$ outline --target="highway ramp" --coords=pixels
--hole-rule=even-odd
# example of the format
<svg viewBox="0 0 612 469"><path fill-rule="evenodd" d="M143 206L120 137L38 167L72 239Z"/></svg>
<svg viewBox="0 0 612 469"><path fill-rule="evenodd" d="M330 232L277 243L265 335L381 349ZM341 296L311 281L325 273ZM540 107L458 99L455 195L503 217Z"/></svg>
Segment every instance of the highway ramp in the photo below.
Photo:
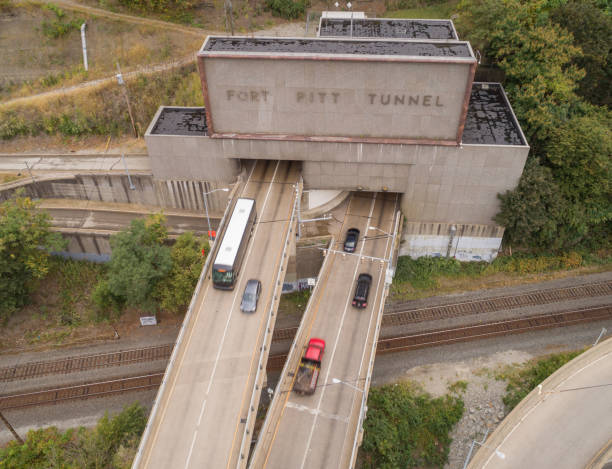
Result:
<svg viewBox="0 0 612 469"><path fill-rule="evenodd" d="M354 193L349 203L339 239L328 253L293 347L278 385L250 464L251 468L283 469L288 468L347 468L353 466L360 437L362 405L368 392L371 369L386 291L385 276L393 243L392 233L397 224L397 211L398 195L386 193ZM317 388L313 395L299 395L291 391L296 369L306 341L313 336L327 341ZM368 303L366 309L357 309L351 305L357 277L363 272L373 276ZM342 243L347 230L354 227L360 230L361 236L354 255L342 252Z"/></svg>
<svg viewBox="0 0 612 469"><path fill-rule="evenodd" d="M256 198L257 218L254 230L235 289L228 291L214 289L207 275L204 279L195 302L193 318L185 326L185 333L177 351L172 369L166 373L166 384L160 390L156 406L133 467L144 468L215 468L238 467L246 465L251 430L246 424L254 425L254 419L247 419L257 408L262 384L254 380L262 358L265 366L269 344L264 343L264 336L270 339L274 324L275 313L270 324L268 315L274 313L282 285L281 269L285 269L288 256L283 256L285 241L292 239L290 222L294 213L296 196L300 196L298 167L290 162L256 161L239 197ZM259 278L262 283L262 293L256 314L244 314L238 309L246 281L251 278ZM247 453L240 455L247 434Z"/></svg>

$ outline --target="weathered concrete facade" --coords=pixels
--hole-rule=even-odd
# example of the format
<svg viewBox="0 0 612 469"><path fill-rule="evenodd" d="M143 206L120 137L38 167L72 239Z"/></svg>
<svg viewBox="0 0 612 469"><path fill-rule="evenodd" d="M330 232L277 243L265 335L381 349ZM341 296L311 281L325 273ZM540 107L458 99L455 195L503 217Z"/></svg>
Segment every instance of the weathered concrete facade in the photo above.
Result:
<svg viewBox="0 0 612 469"><path fill-rule="evenodd" d="M464 94L469 81L470 62L446 63L410 63L380 62L373 66L369 62L296 61L254 60L242 61L218 58L205 60L204 65L215 134L256 134L369 138L422 139L456 141L458 127L462 117ZM455 93L457 86L463 93Z"/></svg>
<svg viewBox="0 0 612 469"><path fill-rule="evenodd" d="M9 199L17 189L22 188L26 195L32 198L89 200L103 202L136 204L157 207L161 209L168 208L195 211L204 211L203 193L223 186L221 183L207 182L197 178L159 180L150 175L132 175L131 180L135 188L131 191L127 175L112 174L78 174L71 176L56 176L44 178L38 178L34 183L29 179L18 181L0 191L0 201ZM207 201L210 211L216 213L223 212L227 203L227 193L220 191L209 195Z"/></svg>
<svg viewBox="0 0 612 469"><path fill-rule="evenodd" d="M239 160L260 159L300 161L306 190L385 191L402 193L401 208L406 220L401 253L412 255L439 255L478 260L495 258L504 230L492 221L499 208L497 194L515 188L530 150L500 84L473 83L476 61L469 44L455 40L423 40L251 38L208 38L197 56L206 108L193 108L188 112L199 112L202 125L181 124L181 132L161 131L156 122L165 111L162 107L145 135L155 177L164 179L177 177L231 182L239 174ZM368 23L362 30L373 32L386 29ZM423 24L414 29L401 24L403 31L423 31ZM454 31L451 23L445 29Z"/></svg>

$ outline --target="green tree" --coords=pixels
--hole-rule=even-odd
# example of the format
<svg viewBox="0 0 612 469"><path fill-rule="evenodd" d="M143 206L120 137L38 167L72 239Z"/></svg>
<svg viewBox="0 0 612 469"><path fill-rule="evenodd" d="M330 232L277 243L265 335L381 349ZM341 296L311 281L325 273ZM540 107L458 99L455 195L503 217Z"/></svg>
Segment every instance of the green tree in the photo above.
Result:
<svg viewBox="0 0 612 469"><path fill-rule="evenodd" d="M66 244L59 234L50 231L50 217L47 213L37 209L39 204L26 197L21 190L12 198L0 204L0 320L7 320L13 313L26 304L37 280L42 278L49 272L49 252L62 250Z"/></svg>
<svg viewBox="0 0 612 469"><path fill-rule="evenodd" d="M550 169L539 164L535 157L528 160L517 188L504 194L497 195L501 202L501 209L494 219L498 223L506 227L504 237L505 241L515 246L546 248L561 247L567 236L565 224L565 218L569 207L553 177Z"/></svg>
<svg viewBox="0 0 612 469"><path fill-rule="evenodd" d="M109 264L107 278L98 284L94 293L94 301L102 309L114 308L119 311L126 306L138 307L150 311L156 311L157 305L153 293L158 281L166 276L172 267L172 262L169 248L163 244L167 239L167 231L165 227L165 217L160 214L149 216L146 220L138 219L132 221L129 228L113 236L110 241L112 252Z"/></svg>
<svg viewBox="0 0 612 469"><path fill-rule="evenodd" d="M139 403L124 407L122 412L111 418L106 415L100 420L94 429L86 429L82 427L76 430L70 429L62 434L55 426L28 432L25 442L22 446L14 441L0 449L0 469L46 469L50 468L65 469L129 468L146 424L146 411Z"/></svg>
<svg viewBox="0 0 612 469"><path fill-rule="evenodd" d="M74 433L71 429L62 434L55 426L41 429L29 431L23 445L13 441L5 448L0 448L0 468L5 469L21 469L25 468L34 469L46 469L51 467L61 469L75 469L78 467L70 458L67 453L74 445L73 437Z"/></svg>
<svg viewBox="0 0 612 469"><path fill-rule="evenodd" d="M186 232L179 236L171 250L172 268L169 273L158 285L156 296L160 300L161 308L178 313L183 313L188 306L192 296L203 266L205 258L202 254L203 249L207 254L210 248L206 239L195 237L192 232Z"/></svg>
<svg viewBox="0 0 612 469"><path fill-rule="evenodd" d="M579 102L574 90L584 74L572 61L581 55L581 50L573 44L573 36L566 31L551 23L548 15L549 1L537 0L526 2L518 0L462 0L459 6L460 15L457 22L461 35L472 42L482 52L485 62L501 68L505 73L504 85L517 116L521 122L525 134L532 148L538 153L541 147L550 139L552 130L568 117L570 109Z"/></svg>
<svg viewBox="0 0 612 469"><path fill-rule="evenodd" d="M578 93L592 103L598 105L612 106L612 92L611 88L612 80L612 17L604 6L593 0L569 0L551 11L551 20L572 33L574 37L574 44L582 49L583 55L574 59L574 63L585 70L586 74L579 84Z"/></svg>
<svg viewBox="0 0 612 469"><path fill-rule="evenodd" d="M592 225L610 220L612 216L610 181L612 177L612 135L610 128L612 123L611 112L603 111L575 117L552 131L552 137L546 153L548 163L552 166L554 179L563 195L571 204L577 207L576 211L581 220L579 224Z"/></svg>
<svg viewBox="0 0 612 469"><path fill-rule="evenodd" d="M463 402L458 397L449 395L435 399L408 383L397 384L371 388L368 400L368 414L364 424L364 430L362 468L388 469L414 467L442 467L446 463L451 439L449 433L462 416L464 407Z"/></svg>
<svg viewBox="0 0 612 469"><path fill-rule="evenodd" d="M90 431L83 428L79 429L79 444L76 448L74 456L79 463L79 467L86 469L93 469L113 467L112 462L120 448L125 448L127 444L131 447L138 445L139 438L143 432L147 421L145 410L140 404L136 403L124 408L122 412L111 418L107 414L102 417L94 429Z"/></svg>

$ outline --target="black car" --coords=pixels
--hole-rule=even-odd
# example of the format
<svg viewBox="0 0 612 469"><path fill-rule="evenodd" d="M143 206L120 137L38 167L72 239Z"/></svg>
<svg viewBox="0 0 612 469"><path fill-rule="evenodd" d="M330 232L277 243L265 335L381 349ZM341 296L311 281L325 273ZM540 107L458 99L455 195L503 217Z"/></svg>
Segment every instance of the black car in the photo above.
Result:
<svg viewBox="0 0 612 469"><path fill-rule="evenodd" d="M360 274L358 278L352 305L358 308L363 308L367 307L367 302L372 279L371 275L363 273L365 274Z"/></svg>
<svg viewBox="0 0 612 469"><path fill-rule="evenodd" d="M352 253L355 251L357 244L360 232L357 228L350 228L347 233L344 244L344 251L347 252Z"/></svg>
<svg viewBox="0 0 612 469"><path fill-rule="evenodd" d="M261 284L259 280L255 279L250 279L246 284L240 308L242 312L247 312L251 313L256 311L257 307L258 299L260 295L261 289Z"/></svg>

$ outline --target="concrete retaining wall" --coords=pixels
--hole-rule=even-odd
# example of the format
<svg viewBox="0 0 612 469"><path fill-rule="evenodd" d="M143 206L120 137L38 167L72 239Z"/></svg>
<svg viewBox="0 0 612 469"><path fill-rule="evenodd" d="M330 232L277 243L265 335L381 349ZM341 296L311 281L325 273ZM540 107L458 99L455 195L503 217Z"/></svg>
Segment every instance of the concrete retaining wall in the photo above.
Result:
<svg viewBox="0 0 612 469"><path fill-rule="evenodd" d="M11 197L18 188L23 188L26 195L32 198L55 198L85 200L116 203L128 203L151 206L198 211L204 210L203 192L207 192L224 186L224 184L199 180L158 180L150 175L132 175L131 179L135 189L131 189L127 175L105 174L85 174L71 176L37 179L36 183L29 179L13 184L0 191L0 201L6 200ZM210 212L218 213L223 211L227 202L227 193L220 191L207 196L208 208Z"/></svg>
<svg viewBox="0 0 612 469"><path fill-rule="evenodd" d="M407 222L404 227L400 249L400 255L405 255L415 258L424 256L443 257L452 257L462 261L491 261L496 258L501 245L504 230L502 226L492 225L425 223Z"/></svg>

